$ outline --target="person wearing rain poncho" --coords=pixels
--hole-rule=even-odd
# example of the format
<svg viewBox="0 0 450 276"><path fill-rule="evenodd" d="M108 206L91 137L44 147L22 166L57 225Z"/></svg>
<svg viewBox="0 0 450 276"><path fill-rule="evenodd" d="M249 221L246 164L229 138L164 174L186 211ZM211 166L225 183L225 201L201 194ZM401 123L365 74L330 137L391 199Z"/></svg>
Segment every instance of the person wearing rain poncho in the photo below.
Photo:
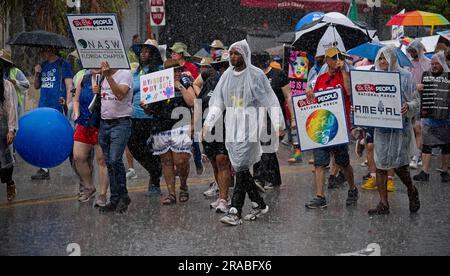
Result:
<svg viewBox="0 0 450 276"><path fill-rule="evenodd" d="M421 39L416 39L408 46L407 51L411 59L413 66L410 71L416 84L420 84L422 81L422 76L424 72L430 71L431 65L430 59L425 56L425 46L422 44ZM414 156L410 164L410 168L417 169L420 162L422 141L422 128L420 120L420 114L418 113L415 117L414 124L414 128L416 140L416 145L417 147L414 152Z"/></svg>
<svg viewBox="0 0 450 276"><path fill-rule="evenodd" d="M416 90L416 86L411 73L401 68L398 64L394 47L385 47L379 51L376 60L376 71L399 72L401 77L401 93L403 101L402 112L404 123L404 129L400 130L376 128L374 133L375 161L377 168L377 172L376 179L381 201L375 209L369 210L369 215L386 215L390 213L389 209L387 185L388 175L388 171L393 169L403 183L407 186L410 203L410 209L411 213L416 213L420 208L420 204L418 190L413 184L408 166L411 153L411 147L413 143L413 132L412 119L418 112L420 105L419 95Z"/></svg>
<svg viewBox="0 0 450 276"><path fill-rule="evenodd" d="M450 113L446 110L439 111L442 115L441 119L435 118L430 118L422 119L422 131L423 143L422 147L423 171L413 178L415 181L428 182L430 181L430 166L432 154L432 148L437 147L441 148L443 156L442 161L441 183L446 183L450 182L450 176L448 172L448 163L450 155ZM441 89L445 87L448 94L449 68L446 63L446 58L444 52L439 52L432 57L431 62L431 71L424 73L423 78L427 83L427 89L431 86ZM424 90L424 84L420 84L418 87L419 92ZM423 116L428 112L422 112Z"/></svg>
<svg viewBox="0 0 450 276"><path fill-rule="evenodd" d="M233 44L230 48L230 68L224 73L219 82L210 101L210 108L209 113L205 121L203 135L208 141L208 134L226 109L225 127L226 131L226 147L229 153L230 160L237 174L237 179L230 209L227 215L221 219L222 223L234 226L242 224L241 215L247 193L252 201L253 210L244 220L252 221L267 213L269 209L260 195L250 172L250 168L262 159L261 137L257 122L269 111L274 128L283 132L285 127L281 108L277 98L264 72L251 64L251 52L248 44L245 40ZM278 138L272 136L273 140Z"/></svg>

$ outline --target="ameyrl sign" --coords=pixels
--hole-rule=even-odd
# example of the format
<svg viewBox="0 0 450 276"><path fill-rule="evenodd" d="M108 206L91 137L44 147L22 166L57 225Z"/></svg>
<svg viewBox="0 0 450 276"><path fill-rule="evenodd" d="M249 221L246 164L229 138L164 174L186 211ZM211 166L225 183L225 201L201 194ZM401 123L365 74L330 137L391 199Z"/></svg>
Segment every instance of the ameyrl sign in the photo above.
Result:
<svg viewBox="0 0 450 276"><path fill-rule="evenodd" d="M166 24L165 0L149 0L150 12L151 26L165 26Z"/></svg>

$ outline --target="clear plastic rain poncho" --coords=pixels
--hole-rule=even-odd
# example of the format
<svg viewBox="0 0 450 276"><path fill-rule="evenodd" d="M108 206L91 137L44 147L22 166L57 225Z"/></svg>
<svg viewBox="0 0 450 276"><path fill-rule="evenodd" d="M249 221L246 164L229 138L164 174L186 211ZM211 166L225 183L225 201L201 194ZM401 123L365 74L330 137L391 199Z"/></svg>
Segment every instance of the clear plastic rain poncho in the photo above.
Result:
<svg viewBox="0 0 450 276"><path fill-rule="evenodd" d="M274 129L284 129L285 125L280 105L267 77L262 70L256 67L251 64L251 50L246 40L235 43L230 47L230 51L234 49L242 55L246 64L246 69L241 72L236 72L230 61L230 67L222 76L210 100L210 106L208 115L204 126L210 131L215 124L226 110L225 122L226 136L225 142L232 165L237 172L248 170L255 164L260 161L262 153L261 141L265 115L269 112ZM272 144L278 145L277 137L272 132ZM271 151L277 151L279 146L274 146Z"/></svg>
<svg viewBox="0 0 450 276"><path fill-rule="evenodd" d="M450 68L449 68L447 63L446 62L446 57L445 53L441 51L432 56L432 61L434 60L440 63L443 68L443 69L445 73L450 72Z"/></svg>
<svg viewBox="0 0 450 276"><path fill-rule="evenodd" d="M411 72L416 83L416 84L420 84L422 81L422 77L424 72L430 71L431 67L431 61L425 55L425 46L422 44L421 39L415 39L407 48L408 52L410 50L415 50L418 54L418 60L415 60L411 58L411 61L414 67L410 69Z"/></svg>
<svg viewBox="0 0 450 276"><path fill-rule="evenodd" d="M397 60L394 47L384 47L379 52L376 58L376 70L381 71L379 60L383 54L389 64L388 72L399 72L401 76L401 92L404 104L408 105L409 109L403 120L404 122L404 130L384 129L375 129L374 141L375 149L375 160L377 168L383 170L399 168L410 164L410 159L414 152L415 141L412 122L412 118L416 115L420 107L420 96L416 89L416 85L411 73L399 67Z"/></svg>

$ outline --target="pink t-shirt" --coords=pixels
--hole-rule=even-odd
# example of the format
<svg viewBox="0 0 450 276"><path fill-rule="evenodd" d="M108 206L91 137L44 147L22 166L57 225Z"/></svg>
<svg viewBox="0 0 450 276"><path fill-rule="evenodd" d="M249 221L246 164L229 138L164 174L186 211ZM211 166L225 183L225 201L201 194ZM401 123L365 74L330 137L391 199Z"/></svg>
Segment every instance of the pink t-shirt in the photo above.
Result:
<svg viewBox="0 0 450 276"><path fill-rule="evenodd" d="M125 85L130 88L125 98L120 101L118 99L113 93L109 84L107 80L105 79L102 84L101 91L101 118L104 120L119 119L117 118L131 117L132 113L133 84L133 80L132 76L131 71L127 70L119 70L113 75L113 79L115 80L118 85Z"/></svg>

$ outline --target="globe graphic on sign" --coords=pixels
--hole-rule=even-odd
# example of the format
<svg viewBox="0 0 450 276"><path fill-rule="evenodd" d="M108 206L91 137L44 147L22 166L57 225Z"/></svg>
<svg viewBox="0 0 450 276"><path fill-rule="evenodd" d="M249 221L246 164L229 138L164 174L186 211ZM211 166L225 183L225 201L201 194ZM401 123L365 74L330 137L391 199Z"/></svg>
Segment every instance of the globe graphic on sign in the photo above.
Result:
<svg viewBox="0 0 450 276"><path fill-rule="evenodd" d="M319 144L323 145L327 145L335 139L337 135L339 128L339 124L337 119L335 115L331 112L327 110L317 110L310 115L306 122L306 128L308 136L311 140Z"/></svg>

